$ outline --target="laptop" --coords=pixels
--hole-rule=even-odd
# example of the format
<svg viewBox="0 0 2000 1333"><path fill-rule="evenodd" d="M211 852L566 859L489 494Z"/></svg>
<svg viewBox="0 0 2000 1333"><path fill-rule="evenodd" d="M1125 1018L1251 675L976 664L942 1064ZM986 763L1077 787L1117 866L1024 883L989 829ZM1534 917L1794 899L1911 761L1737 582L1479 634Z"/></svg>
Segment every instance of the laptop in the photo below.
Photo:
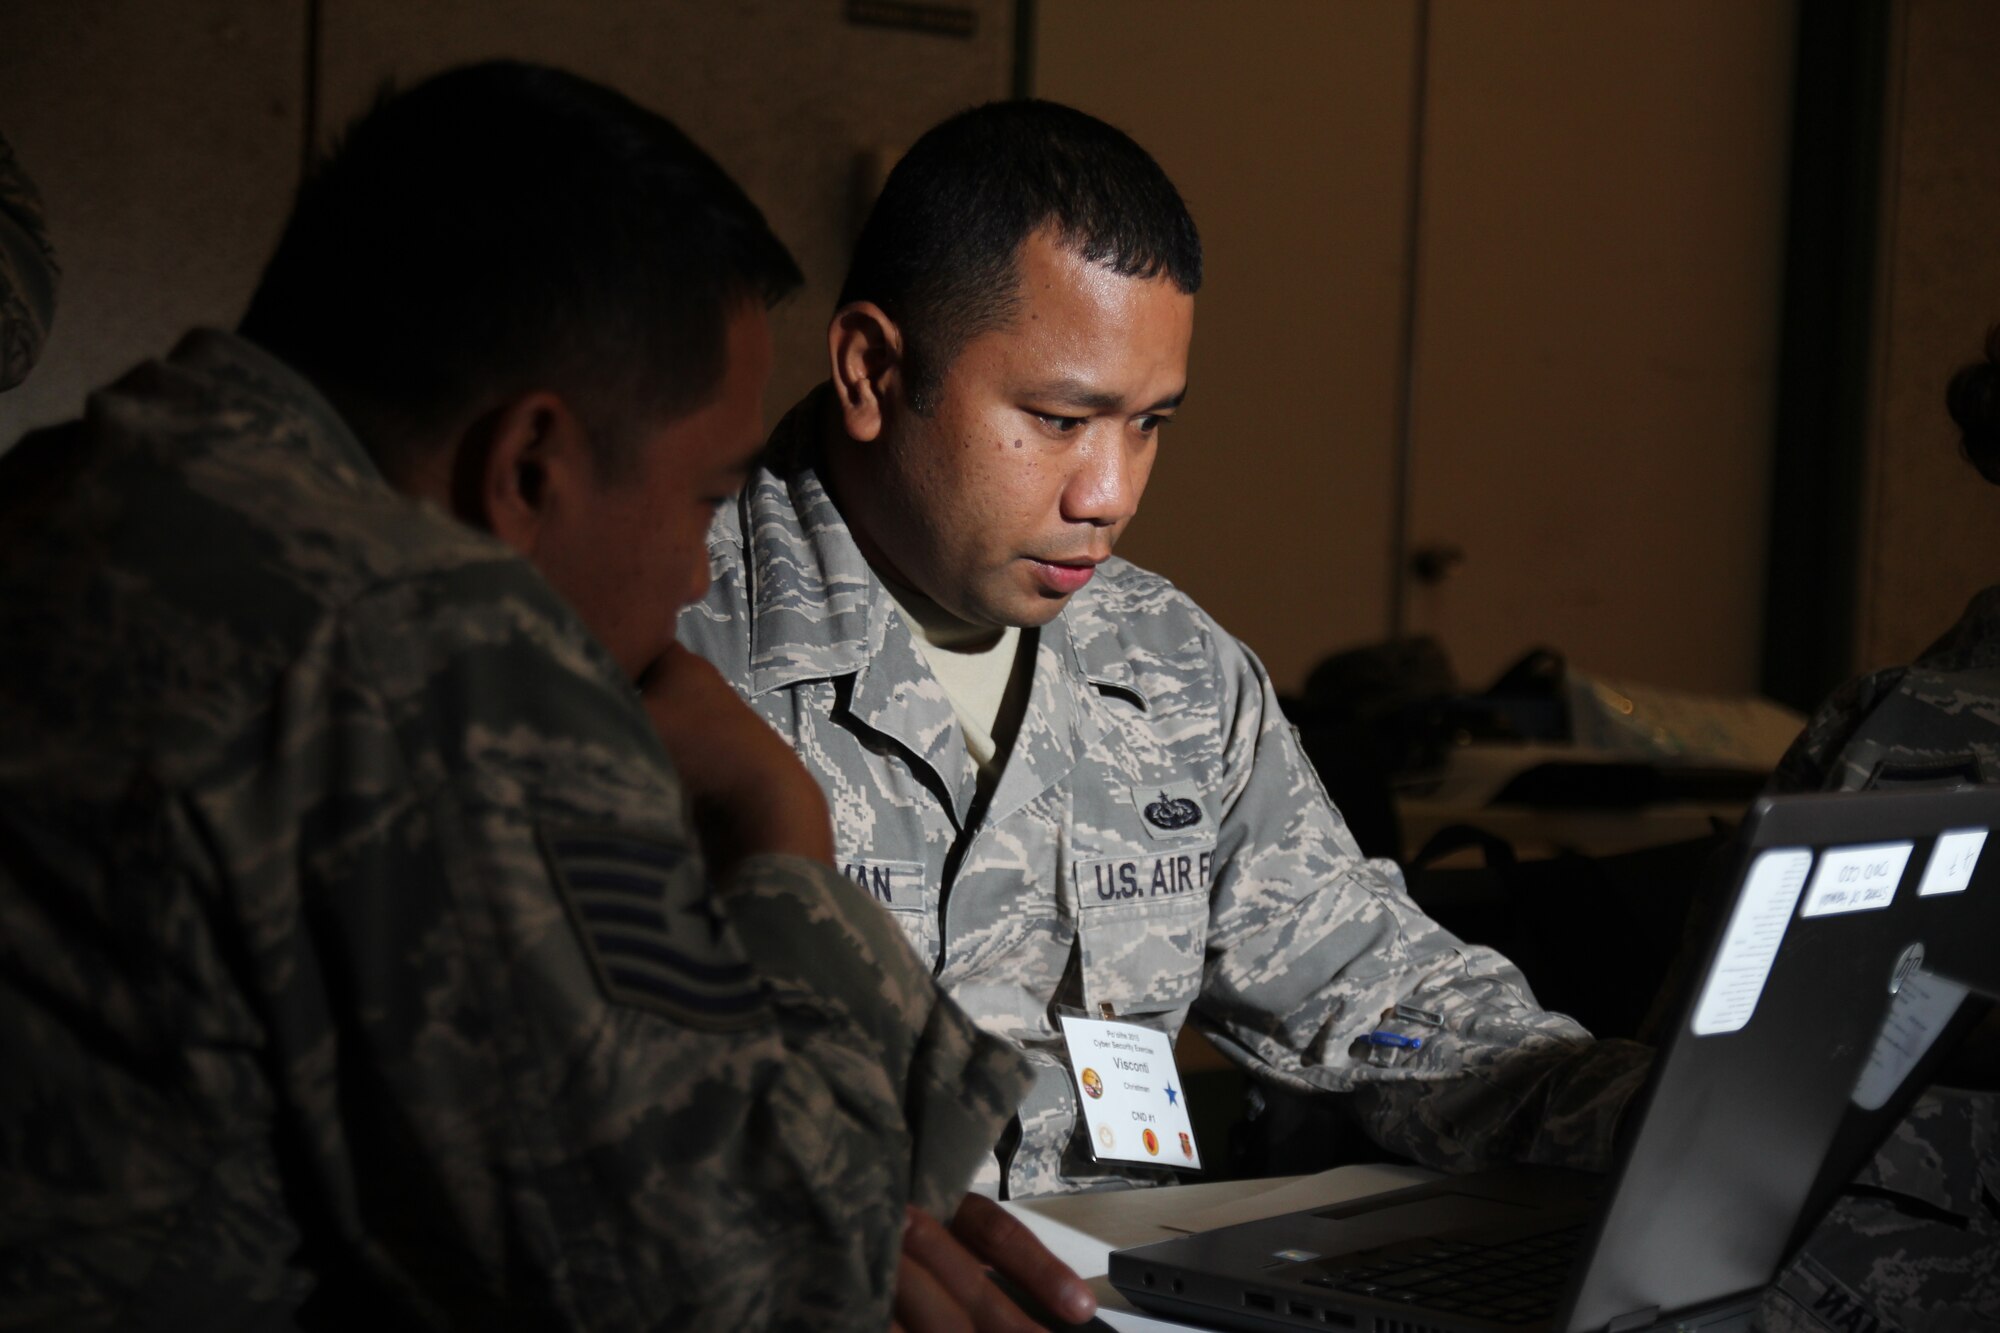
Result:
<svg viewBox="0 0 2000 1333"><path fill-rule="evenodd" d="M1482 1172L1112 1253L1110 1281L1140 1308L1207 1326L1248 1330L1351 1329L1366 1333L1626 1333L1746 1329L1759 1298L1831 1199L1826 1181L1844 1178L1872 1152L1914 1093L1915 1078L1879 1098L1862 1090L1885 1079L1879 1047L1894 995L1915 978L1945 978L1990 996L2000 985L2000 963L1989 946L2000 926L2000 848L1986 849L1987 831L2000 827L2000 787L1955 790L1790 796L1759 799L1739 833L1735 891L1677 1023L1628 1113L1617 1163L1606 1176L1527 1166Z"/></svg>

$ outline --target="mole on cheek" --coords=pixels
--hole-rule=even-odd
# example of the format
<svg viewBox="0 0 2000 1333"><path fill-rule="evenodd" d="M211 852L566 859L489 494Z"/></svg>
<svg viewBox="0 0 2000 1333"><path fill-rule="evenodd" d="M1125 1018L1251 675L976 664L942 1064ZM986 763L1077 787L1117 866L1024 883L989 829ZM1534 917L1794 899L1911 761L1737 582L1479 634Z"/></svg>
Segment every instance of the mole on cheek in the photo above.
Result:
<svg viewBox="0 0 2000 1333"><path fill-rule="evenodd" d="M1015 439L1012 443L1012 447L1019 450L1022 446L1022 441L1019 439Z"/></svg>

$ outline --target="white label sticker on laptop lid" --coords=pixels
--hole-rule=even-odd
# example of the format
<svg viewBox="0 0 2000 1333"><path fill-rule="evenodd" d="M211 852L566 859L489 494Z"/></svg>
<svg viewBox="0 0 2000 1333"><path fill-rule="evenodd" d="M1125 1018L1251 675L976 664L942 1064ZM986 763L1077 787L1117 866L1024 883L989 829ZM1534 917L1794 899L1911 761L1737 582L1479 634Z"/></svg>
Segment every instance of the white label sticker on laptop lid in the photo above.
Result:
<svg viewBox="0 0 2000 1333"><path fill-rule="evenodd" d="M1918 890L1919 897L1962 892L1967 889L1988 834L1987 829L1973 828L1946 831L1939 836Z"/></svg>
<svg viewBox="0 0 2000 1333"><path fill-rule="evenodd" d="M1886 908L1892 901L1914 846L1908 841L1829 848L1822 854L1800 915L1810 917Z"/></svg>
<svg viewBox="0 0 2000 1333"><path fill-rule="evenodd" d="M1739 1031L1754 1013L1813 861L1812 851L1803 848L1766 850L1752 865L1694 1012L1691 1029L1697 1037Z"/></svg>
<svg viewBox="0 0 2000 1333"><path fill-rule="evenodd" d="M1903 981L1894 997L1887 1017L1851 1098L1861 1110L1874 1111L1885 1105L1944 1029L1968 993L1965 986L1918 968Z"/></svg>

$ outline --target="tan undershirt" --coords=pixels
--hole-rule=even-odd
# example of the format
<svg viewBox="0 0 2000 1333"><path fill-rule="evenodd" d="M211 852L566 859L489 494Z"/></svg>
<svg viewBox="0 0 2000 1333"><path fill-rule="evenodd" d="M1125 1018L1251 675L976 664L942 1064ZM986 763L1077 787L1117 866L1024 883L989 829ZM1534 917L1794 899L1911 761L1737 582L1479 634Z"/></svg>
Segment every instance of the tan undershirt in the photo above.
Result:
<svg viewBox="0 0 2000 1333"><path fill-rule="evenodd" d="M996 784L1019 727L1032 680L1033 636L1024 637L1017 626L996 630L963 622L921 593L884 581L884 585L952 704L978 773L979 795L983 798Z"/></svg>

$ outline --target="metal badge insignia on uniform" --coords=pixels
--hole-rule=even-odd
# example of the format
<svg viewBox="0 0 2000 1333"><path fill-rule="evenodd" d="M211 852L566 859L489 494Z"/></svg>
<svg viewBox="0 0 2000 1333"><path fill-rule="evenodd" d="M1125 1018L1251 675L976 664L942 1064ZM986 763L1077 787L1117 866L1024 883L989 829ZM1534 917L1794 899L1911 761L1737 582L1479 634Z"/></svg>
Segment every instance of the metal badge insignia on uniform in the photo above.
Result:
<svg viewBox="0 0 2000 1333"><path fill-rule="evenodd" d="M541 827L540 841L603 991L612 1002L650 1009L686 1026L712 1031L746 1028L763 1022L770 1012L757 978L685 848L619 830Z"/></svg>
<svg viewBox="0 0 2000 1333"><path fill-rule="evenodd" d="M1129 787L1131 803L1140 816L1140 822L1149 836L1155 840L1187 838L1205 827L1207 818L1200 801L1199 789L1191 781L1160 784L1136 785Z"/></svg>

